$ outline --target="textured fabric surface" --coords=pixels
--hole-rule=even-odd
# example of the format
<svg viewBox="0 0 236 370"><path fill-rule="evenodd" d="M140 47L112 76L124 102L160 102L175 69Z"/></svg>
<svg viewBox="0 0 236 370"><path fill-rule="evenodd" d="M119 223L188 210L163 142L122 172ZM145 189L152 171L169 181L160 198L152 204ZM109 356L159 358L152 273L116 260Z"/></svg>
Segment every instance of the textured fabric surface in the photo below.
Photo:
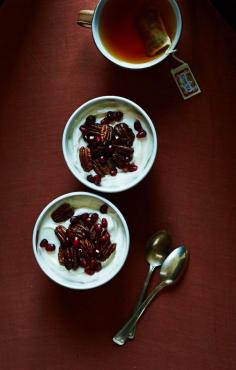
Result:
<svg viewBox="0 0 236 370"><path fill-rule="evenodd" d="M0 270L1 307L0 366L2 370L29 369L50 370L74 369L93 370L130 369L143 370L232 370L236 368L235 345L236 246L235 227L236 214L235 203L236 175L235 135L236 35L208 0L179 0L183 21L183 28L178 55L189 63L202 89L202 94L184 102L181 97L170 74L170 69L177 64L170 58L160 65L144 71L131 71L122 69L105 60L95 48L90 31L76 26L76 19L79 9L93 8L97 1L83 0L5 0L0 9L0 67L1 209L1 247ZM130 252L126 263L118 275L107 284L94 290L77 292L64 289L52 282L41 272L33 256L31 237L36 218L47 203L63 193L87 189L74 178L65 165L61 148L61 137L67 119L79 105L92 98L100 95L120 95L134 100L148 112L155 123L158 134L159 148L157 159L150 173L143 182L127 192L105 196L118 206L126 218L131 232ZM145 277L147 266L144 260L144 245L151 233L164 227L172 234L174 246L185 244L190 250L191 256L188 271L178 286L166 290L150 307L138 325L135 340L121 348L112 343L112 337L129 316ZM159 280L157 272L151 286Z"/></svg>

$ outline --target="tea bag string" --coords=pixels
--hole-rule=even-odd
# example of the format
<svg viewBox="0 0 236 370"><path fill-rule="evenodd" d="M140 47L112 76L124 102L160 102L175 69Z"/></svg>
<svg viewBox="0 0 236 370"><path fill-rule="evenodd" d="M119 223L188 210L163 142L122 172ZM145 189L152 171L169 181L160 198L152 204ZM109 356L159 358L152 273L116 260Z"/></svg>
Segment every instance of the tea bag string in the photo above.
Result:
<svg viewBox="0 0 236 370"><path fill-rule="evenodd" d="M182 64L186 64L185 63L182 59L178 58L175 54L177 51L177 49L175 49L170 52L168 53L171 54L173 58L177 61Z"/></svg>

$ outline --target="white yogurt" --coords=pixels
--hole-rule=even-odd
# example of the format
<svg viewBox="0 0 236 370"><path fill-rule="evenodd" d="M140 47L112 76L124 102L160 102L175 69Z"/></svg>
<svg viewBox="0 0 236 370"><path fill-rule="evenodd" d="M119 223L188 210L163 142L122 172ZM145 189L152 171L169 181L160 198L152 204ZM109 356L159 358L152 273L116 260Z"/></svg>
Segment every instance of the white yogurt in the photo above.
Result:
<svg viewBox="0 0 236 370"><path fill-rule="evenodd" d="M127 230L122 215L118 214L115 209L109 205L107 214L102 214L99 209L103 202L94 196L83 195L78 197L72 197L68 199L65 199L51 208L45 213L40 221L40 226L37 231L36 250L35 252L38 262L45 272L53 279L63 285L74 288L86 289L100 284L110 279L111 276L120 269L123 264L128 252L129 239L127 236ZM69 220L61 223L55 223L50 216L53 211L65 202L69 203L75 210L74 215L79 215L86 212L91 213L97 212L100 221L104 216L108 222L108 231L110 234L112 243L116 243L116 250L107 260L102 263L102 270L91 276L84 272L84 268L80 267L76 270L68 270L58 262L58 252L60 243L54 231L59 224L68 227L70 222ZM56 250L52 252L47 252L44 248L40 247L40 241L45 238L51 243L55 244Z"/></svg>
<svg viewBox="0 0 236 370"><path fill-rule="evenodd" d="M104 99L98 98L86 103L75 112L70 119L64 131L63 146L63 150L65 158L71 170L78 179L85 184L97 190L111 192L121 191L129 188L139 182L147 173L150 169L155 159L157 148L157 142L155 129L150 119L142 109L134 103L126 99L117 97L104 97ZM89 173L96 174L93 170L90 173L84 171L81 165L79 157L79 148L87 145L83 138L80 128L88 115L95 115L97 123L105 116L107 111L122 111L124 115L122 121L126 123L133 131L136 136L137 132L134 129L134 122L136 119L140 120L142 127L147 133L146 137L139 139L135 137L133 145L134 152L132 162L139 167L136 171L126 173L119 169L116 176L107 175L103 177L99 186L89 183L86 179ZM113 126L119 122L117 122L111 125Z"/></svg>

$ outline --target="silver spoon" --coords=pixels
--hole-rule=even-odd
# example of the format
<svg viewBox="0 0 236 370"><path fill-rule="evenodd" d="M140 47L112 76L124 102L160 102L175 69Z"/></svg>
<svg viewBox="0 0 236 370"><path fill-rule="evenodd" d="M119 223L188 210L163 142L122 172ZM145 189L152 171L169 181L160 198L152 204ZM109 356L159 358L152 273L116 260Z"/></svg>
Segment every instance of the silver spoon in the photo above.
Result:
<svg viewBox="0 0 236 370"><path fill-rule="evenodd" d="M137 302L133 312L134 313L142 302L145 295L152 275L155 269L163 264L164 261L168 254L170 253L171 239L170 235L164 229L153 234L149 239L146 245L145 252L145 257L148 264L149 262L149 270L146 277L143 288L140 294ZM132 330L129 332L128 337L129 339L133 339L135 335L135 325Z"/></svg>
<svg viewBox="0 0 236 370"><path fill-rule="evenodd" d="M148 306L152 301L157 294L165 287L173 284L177 282L183 273L187 264L189 253L185 246L180 246L172 251L163 263L160 271L161 283L156 286L127 322L122 328L113 338L114 342L119 345L124 345L127 339L129 333L133 328Z"/></svg>

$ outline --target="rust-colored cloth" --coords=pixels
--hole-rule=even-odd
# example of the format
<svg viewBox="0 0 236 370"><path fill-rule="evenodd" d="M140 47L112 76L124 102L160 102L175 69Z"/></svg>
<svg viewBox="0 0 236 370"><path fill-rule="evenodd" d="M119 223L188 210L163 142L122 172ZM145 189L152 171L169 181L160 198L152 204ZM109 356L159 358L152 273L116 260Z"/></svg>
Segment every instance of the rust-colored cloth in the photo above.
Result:
<svg viewBox="0 0 236 370"><path fill-rule="evenodd" d="M119 68L103 58L94 45L90 30L81 28L75 24L79 9L93 8L97 1L81 0L5 0L0 9L0 70L1 206L1 248L0 267L1 305L0 370L63 370L117 370L232 370L236 368L235 346L236 260L235 211L236 167L235 144L236 129L235 118L236 95L235 91L236 35L208 0L179 0L183 20L183 31L178 47L178 56L188 62L203 92L187 101L183 101L169 71L177 63L170 57L158 66L142 71L131 71ZM67 168L62 154L61 143L62 133L67 119L78 106L91 98L108 94L125 96L135 101L149 113L157 128L159 145L157 160L149 175L136 187L120 194L104 195L117 205L126 217L131 235L130 251L126 264L114 279L100 288L78 292L67 290L50 281L39 268L33 256L31 238L33 226L38 215L47 203L63 193L87 189L76 180ZM129 316L143 283L148 267L144 260L144 244L152 232L165 227L172 234L174 246L185 244L190 250L191 256L188 270L179 284L164 291L152 304L138 324L135 340L121 348L112 343L112 337ZM151 285L158 283L157 271Z"/></svg>

